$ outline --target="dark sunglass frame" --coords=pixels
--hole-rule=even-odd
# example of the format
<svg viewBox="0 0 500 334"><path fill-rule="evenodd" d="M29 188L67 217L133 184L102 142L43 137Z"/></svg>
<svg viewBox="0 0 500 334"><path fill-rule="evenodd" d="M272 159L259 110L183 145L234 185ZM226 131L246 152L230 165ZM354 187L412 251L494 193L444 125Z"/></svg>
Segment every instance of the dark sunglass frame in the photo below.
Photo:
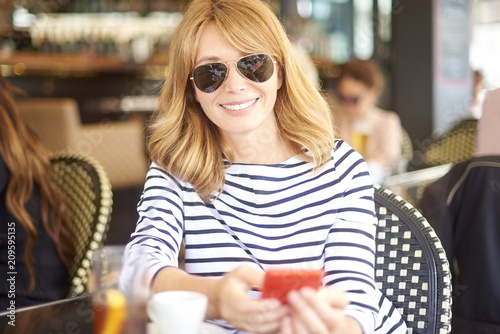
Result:
<svg viewBox="0 0 500 334"><path fill-rule="evenodd" d="M272 56L262 53L257 54L252 54L244 56L234 61L225 62L221 61L204 64L198 66L194 69L190 78L199 90L206 93L211 93L217 90L225 81L228 75L230 63L235 63L238 73L244 78L254 82L264 82L270 79L274 73L274 66L277 62ZM262 71L258 72L263 65L267 67ZM241 63L245 60L249 60L249 63ZM260 63L259 67L254 69L255 65Z"/></svg>
<svg viewBox="0 0 500 334"><path fill-rule="evenodd" d="M361 101L360 100L364 98L366 94L366 92L364 92L357 96L347 96L337 91L336 90L335 94L338 100L343 103L348 104L357 104Z"/></svg>

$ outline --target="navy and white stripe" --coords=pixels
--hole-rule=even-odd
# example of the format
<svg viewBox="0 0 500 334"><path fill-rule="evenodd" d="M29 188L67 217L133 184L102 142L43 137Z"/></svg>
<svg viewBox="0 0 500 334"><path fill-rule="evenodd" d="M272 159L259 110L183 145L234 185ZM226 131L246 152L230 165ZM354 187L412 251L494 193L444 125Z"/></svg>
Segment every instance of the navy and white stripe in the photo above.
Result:
<svg viewBox="0 0 500 334"><path fill-rule="evenodd" d="M219 276L244 263L250 263L264 270L274 267L325 269L324 285L331 286L347 291L350 301L346 312L360 322L366 334L373 332L376 325L386 329L379 319L387 319L393 322L390 327L401 320L379 313L379 294L375 287L374 274L376 218L374 210L373 189L366 164L359 154L354 151L344 141L337 141L331 160L323 169L313 173L312 165L294 157L282 163L273 165L233 164L225 171L226 183L222 193L214 203L208 204L203 202L190 184L180 181L154 164L150 168L142 197L138 205L139 220L128 244L128 252L140 245L146 254L150 277L165 266L176 266L181 243L185 242L185 268L188 273L204 276ZM404 323L400 327L404 333Z"/></svg>

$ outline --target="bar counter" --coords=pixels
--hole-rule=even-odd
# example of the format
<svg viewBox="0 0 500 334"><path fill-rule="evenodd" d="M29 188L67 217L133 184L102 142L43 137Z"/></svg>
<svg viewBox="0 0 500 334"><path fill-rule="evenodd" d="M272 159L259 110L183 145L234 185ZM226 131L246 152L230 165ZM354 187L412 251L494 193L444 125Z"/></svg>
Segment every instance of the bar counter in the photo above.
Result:
<svg viewBox="0 0 500 334"><path fill-rule="evenodd" d="M15 52L0 52L0 64L13 66L14 75L22 75L26 72L32 73L36 72L57 75L70 75L68 74L81 75L86 73L107 72L143 72L146 68L151 67L166 66L167 60L166 55L152 55L146 63L135 63L123 60L119 55L99 55L88 53L69 54L59 53L27 52L17 51Z"/></svg>

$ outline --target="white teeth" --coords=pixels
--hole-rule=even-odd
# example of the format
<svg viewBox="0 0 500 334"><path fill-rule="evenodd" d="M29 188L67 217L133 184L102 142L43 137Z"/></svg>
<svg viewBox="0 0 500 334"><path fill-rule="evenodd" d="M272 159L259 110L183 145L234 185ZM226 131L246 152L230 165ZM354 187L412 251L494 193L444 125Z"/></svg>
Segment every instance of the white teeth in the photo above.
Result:
<svg viewBox="0 0 500 334"><path fill-rule="evenodd" d="M251 101L238 105L224 105L223 103L222 107L223 107L230 110L235 111L236 111L247 108L253 104L258 100L256 99L252 101Z"/></svg>

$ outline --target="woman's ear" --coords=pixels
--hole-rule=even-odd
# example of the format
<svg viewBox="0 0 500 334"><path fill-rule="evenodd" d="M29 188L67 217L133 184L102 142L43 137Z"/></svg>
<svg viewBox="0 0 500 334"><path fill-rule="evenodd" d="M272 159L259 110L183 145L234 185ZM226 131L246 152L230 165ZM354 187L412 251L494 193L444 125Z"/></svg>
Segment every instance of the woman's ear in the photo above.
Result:
<svg viewBox="0 0 500 334"><path fill-rule="evenodd" d="M283 80L284 72L283 68L279 65L278 67L277 78L277 89L278 91L281 87L283 83Z"/></svg>

